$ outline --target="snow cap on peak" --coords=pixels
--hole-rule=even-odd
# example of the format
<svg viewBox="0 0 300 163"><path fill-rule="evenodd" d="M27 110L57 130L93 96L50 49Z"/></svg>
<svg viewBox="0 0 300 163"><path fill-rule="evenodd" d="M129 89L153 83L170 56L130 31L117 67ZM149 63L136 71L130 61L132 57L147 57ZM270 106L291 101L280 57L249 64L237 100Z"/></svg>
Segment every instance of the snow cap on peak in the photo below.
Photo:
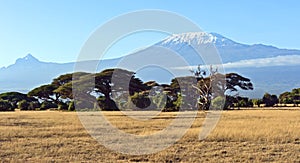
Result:
<svg viewBox="0 0 300 163"><path fill-rule="evenodd" d="M174 34L167 38L160 43L163 45L168 45L173 44L173 45L177 44L181 44L184 43L190 45L210 44L214 44L218 46L225 46L231 44L236 44L235 42L219 34L215 33L197 32L187 32L189 33Z"/></svg>
<svg viewBox="0 0 300 163"><path fill-rule="evenodd" d="M193 44L191 43L202 44L215 43L217 38L211 34L203 32L188 32L190 33L174 34L171 36L164 40L164 43L174 42L175 43L184 43Z"/></svg>

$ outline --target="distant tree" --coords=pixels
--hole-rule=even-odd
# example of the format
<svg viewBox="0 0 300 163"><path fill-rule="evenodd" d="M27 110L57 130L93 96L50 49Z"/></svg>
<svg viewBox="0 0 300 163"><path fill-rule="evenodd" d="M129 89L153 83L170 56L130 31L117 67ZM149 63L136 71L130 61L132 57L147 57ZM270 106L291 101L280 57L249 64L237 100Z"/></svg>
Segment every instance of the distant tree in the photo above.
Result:
<svg viewBox="0 0 300 163"><path fill-rule="evenodd" d="M239 110L241 106L242 107L253 107L253 103L251 99L250 101L248 97L242 97L238 95L234 96L226 95L226 100L224 109L227 109L237 107Z"/></svg>
<svg viewBox="0 0 300 163"><path fill-rule="evenodd" d="M215 98L214 98L211 103L213 109L220 110L222 110L224 106L225 101L225 97L219 96Z"/></svg>
<svg viewBox="0 0 300 163"><path fill-rule="evenodd" d="M147 90L142 92L143 95L147 98L146 101L149 99L152 107L148 107L148 109L153 110L160 110L164 108L166 104L166 93L161 85L154 81L148 81L143 84L147 86Z"/></svg>
<svg viewBox="0 0 300 163"><path fill-rule="evenodd" d="M17 107L18 102L23 101L21 100L25 100L29 102L33 101L37 101L33 98L28 97L26 94L25 94L17 92L6 92L8 93L4 93L0 94L0 99L8 101L12 106L13 108L17 108L18 106Z"/></svg>
<svg viewBox="0 0 300 163"><path fill-rule="evenodd" d="M259 108L262 103L263 105L263 103L262 99L253 99L251 100L253 104L258 106Z"/></svg>
<svg viewBox="0 0 300 163"><path fill-rule="evenodd" d="M95 87L94 91L99 94L105 96L101 99L105 101L102 101L109 107L101 108L104 110L119 110L117 106L116 105L115 101L112 100L112 93L114 93L114 97L116 98L122 94L128 94L128 96L131 96L138 92L146 91L148 88L140 79L135 77L135 73L126 70L120 69L108 69L96 74L95 75ZM114 87L112 86L116 85L119 87ZM114 81L112 81L112 78L114 78ZM114 82L119 82L117 83L112 83ZM145 99L141 99L139 100L143 100ZM128 100L128 98L125 99Z"/></svg>
<svg viewBox="0 0 300 163"><path fill-rule="evenodd" d="M28 93L28 96L33 97L40 100L46 102L42 104L42 108L40 109L45 109L49 108L50 104L48 103L54 103L50 105L52 106L50 107L59 106L60 106L61 110L62 108L67 109L66 102L68 102L73 98L72 89L72 83L73 79L77 80L81 77L85 75L89 75L89 73L79 72L75 72L77 73L71 73L62 75L54 79L53 80L51 84L43 85L32 90Z"/></svg>
<svg viewBox="0 0 300 163"><path fill-rule="evenodd" d="M223 96L225 97L226 92L236 92L240 89L245 90L252 90L253 86L250 79L244 77L238 74L234 73L225 74L225 75L218 73L218 69L212 67L208 70L201 69L200 64L196 70L191 70L193 76L182 77L178 77L172 80L170 87L166 87L165 89L170 97L167 99L173 104L177 100L180 94L184 99L180 99L185 107L186 108L208 110L213 99L219 96ZM224 106L225 110L230 107L233 106L234 100L232 96L227 95L227 97L231 99L225 101ZM189 101L186 104L185 101ZM196 102L197 106L194 105Z"/></svg>
<svg viewBox="0 0 300 163"><path fill-rule="evenodd" d="M224 96L225 88L224 83L225 83L224 79L225 79L224 75L218 73L218 69L216 67L215 69L211 66L208 73L206 70L202 69L200 65L198 65L197 70L192 71L197 80L197 84L190 83L190 84L193 88L197 90L197 92L200 96L196 99L198 99L198 108L202 109L203 110L208 110L211 104L211 100L219 96Z"/></svg>
<svg viewBox="0 0 300 163"><path fill-rule="evenodd" d="M135 94L130 97L132 102L136 107L135 108L143 110L150 106L151 102L151 101L148 96L147 94L140 93L136 92ZM147 108L151 110L152 109L154 108Z"/></svg>
<svg viewBox="0 0 300 163"><path fill-rule="evenodd" d="M197 79L193 76L187 76L185 77L179 77L172 79L170 86L164 85L164 89L168 97L167 100L169 108L168 110L172 110L176 111L180 109L181 110L197 110L199 106L198 105L199 96L203 95L207 95L203 92L199 93L197 89L201 90L197 87Z"/></svg>
<svg viewBox="0 0 300 163"><path fill-rule="evenodd" d="M45 110L53 108L58 108L58 105L52 102L47 101L43 101L45 102L42 102L40 109L41 110Z"/></svg>
<svg viewBox="0 0 300 163"><path fill-rule="evenodd" d="M279 99L278 99L277 95L271 95L271 100L274 104L273 107L274 105L279 103Z"/></svg>
<svg viewBox="0 0 300 163"><path fill-rule="evenodd" d="M25 101L27 100L23 100L18 103L18 108L21 110L29 110L29 102Z"/></svg>
<svg viewBox="0 0 300 163"><path fill-rule="evenodd" d="M167 84L163 84L159 85L163 88L163 92L166 96L166 103L164 107L162 108L161 109L166 112L169 111L179 111L179 109L182 103L183 103L182 96L178 91L177 86L177 84L173 85L173 84L177 82L176 79L172 79L172 81L171 85Z"/></svg>
<svg viewBox="0 0 300 163"><path fill-rule="evenodd" d="M224 110L230 109L233 108L235 103L237 103L237 101L236 97L229 95L224 96L227 97L225 99Z"/></svg>
<svg viewBox="0 0 300 163"><path fill-rule="evenodd" d="M154 106L154 108L149 108L152 110L161 110L166 106L167 96L165 92L161 91L158 92L160 93L156 93L155 95L150 95L149 98L153 104Z"/></svg>
<svg viewBox="0 0 300 163"><path fill-rule="evenodd" d="M60 75L60 76L54 79L53 80L51 84L52 85L56 86L57 87L61 86L68 83L72 81L73 77L73 73L69 73L69 74Z"/></svg>
<svg viewBox="0 0 300 163"><path fill-rule="evenodd" d="M92 105L96 98L98 102L101 109L103 110L112 111L119 110L117 104L121 103L125 100L128 101L129 97L133 95L137 92L142 92L147 90L148 86L143 83L140 79L135 77L135 73L126 70L120 69L106 69L101 72L84 76L84 77L72 82L77 86L73 88L76 91L71 93L76 96L76 100L84 100L84 105L88 100ZM70 91L70 88L66 88L66 92ZM80 104L75 103L76 108Z"/></svg>
<svg viewBox="0 0 300 163"><path fill-rule="evenodd" d="M298 89L294 89L290 92L285 92L281 94L280 94L279 98L279 102L282 104L294 104L294 106L298 106L299 103L300 105L300 88L296 88Z"/></svg>
<svg viewBox="0 0 300 163"><path fill-rule="evenodd" d="M40 109L41 105L38 101L32 101L30 102L29 103L28 110L35 110Z"/></svg>
<svg viewBox="0 0 300 163"><path fill-rule="evenodd" d="M293 103L296 107L297 106L300 104L300 88L296 89L293 89L291 93L292 95Z"/></svg>
<svg viewBox="0 0 300 163"><path fill-rule="evenodd" d="M279 102L282 104L292 104L293 102L293 97L291 93L292 92L285 92L279 95Z"/></svg>
<svg viewBox="0 0 300 163"><path fill-rule="evenodd" d="M279 102L279 101L276 95L272 95L268 93L265 93L263 97L262 102L266 105L264 106L269 107L273 106Z"/></svg>
<svg viewBox="0 0 300 163"><path fill-rule="evenodd" d="M43 85L32 90L28 93L28 96L34 97L43 101L52 102L56 104L57 105L58 105L60 101L59 99L61 95L59 93L55 93L54 90L58 88L57 87L51 84L47 84L49 85Z"/></svg>
<svg viewBox="0 0 300 163"><path fill-rule="evenodd" d="M68 82L70 83L67 83L63 85L58 87L57 89L53 90L53 93L59 94L60 96L60 98L68 100L69 98L69 100L73 99L73 93L72 86L72 82Z"/></svg>
<svg viewBox="0 0 300 163"><path fill-rule="evenodd" d="M179 111L179 110L181 106L184 102L182 98L182 97L181 93L179 93L175 101L173 101L174 109L175 111Z"/></svg>
<svg viewBox="0 0 300 163"><path fill-rule="evenodd" d="M10 104L11 103L6 100L0 100L0 112L5 111L14 111L14 107Z"/></svg>
<svg viewBox="0 0 300 163"><path fill-rule="evenodd" d="M68 104L66 103L59 103L58 106L58 110L68 110Z"/></svg>
<svg viewBox="0 0 300 163"><path fill-rule="evenodd" d="M250 79L247 78L240 75L236 73L230 73L225 75L226 79L226 86L225 90L227 91L234 92L238 91L238 89L247 90L253 90L253 85L250 80Z"/></svg>
<svg viewBox="0 0 300 163"><path fill-rule="evenodd" d="M73 95L72 91L73 81L78 81L86 76L87 77L89 77L90 73L80 72L77 72L73 73L62 75L54 79L51 85L54 85L56 88L53 92L60 95L60 98L64 99L68 101L71 101L69 100L73 99Z"/></svg>

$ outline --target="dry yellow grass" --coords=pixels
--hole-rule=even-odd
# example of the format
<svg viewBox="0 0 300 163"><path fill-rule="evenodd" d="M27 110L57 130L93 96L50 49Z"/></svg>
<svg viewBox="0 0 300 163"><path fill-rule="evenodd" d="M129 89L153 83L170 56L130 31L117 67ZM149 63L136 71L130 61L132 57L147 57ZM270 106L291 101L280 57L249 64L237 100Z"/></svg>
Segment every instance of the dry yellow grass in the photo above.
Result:
<svg viewBox="0 0 300 163"><path fill-rule="evenodd" d="M183 138L172 146L161 152L154 154L139 156L132 156L118 153L108 150L91 137L82 126L78 118L76 113L64 112L22 112L0 113L0 154L1 162L172 162L261 162L300 162L300 109L293 109L291 110L251 110L225 111L222 116L215 130L209 135L207 139L202 141L198 140L198 135L203 121L205 117L204 113L199 113L192 127ZM159 117L149 121L139 122L133 120L125 116L118 112L106 112L105 115L114 125L128 133L144 135L156 132L162 129L169 124L177 113L162 113Z"/></svg>

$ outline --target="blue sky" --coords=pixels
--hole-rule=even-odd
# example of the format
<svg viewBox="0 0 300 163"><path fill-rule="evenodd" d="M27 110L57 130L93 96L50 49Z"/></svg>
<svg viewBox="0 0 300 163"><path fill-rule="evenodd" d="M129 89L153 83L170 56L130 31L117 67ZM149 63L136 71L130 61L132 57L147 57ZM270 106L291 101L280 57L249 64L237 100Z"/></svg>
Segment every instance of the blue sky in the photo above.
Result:
<svg viewBox="0 0 300 163"><path fill-rule="evenodd" d="M132 1L110 0L112 1L72 0L0 0L0 19L1 23L0 28L0 67L9 65L14 63L17 58L23 57L30 53L34 56L43 61L56 62L66 62L75 61L83 44L97 27L116 16L133 11L147 9L160 9L175 12L188 18L200 26L204 31L211 32L215 32L223 35L238 42L250 44L259 43L276 46L282 48L287 48L300 49L299 35L300 23L299 19L300 15L300 1L292 0L280 1L273 1L269 0L263 1L199 1L150 0ZM106 57L113 58L127 53L138 48L152 44L167 36L159 33L141 33L124 39L119 42L113 47L109 51Z"/></svg>

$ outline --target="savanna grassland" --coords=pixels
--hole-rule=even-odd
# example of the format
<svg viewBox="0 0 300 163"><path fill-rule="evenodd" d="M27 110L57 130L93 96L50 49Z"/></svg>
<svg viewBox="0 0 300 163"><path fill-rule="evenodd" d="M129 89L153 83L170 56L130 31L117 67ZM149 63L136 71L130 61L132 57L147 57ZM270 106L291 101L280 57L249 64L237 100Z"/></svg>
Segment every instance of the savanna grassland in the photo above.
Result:
<svg viewBox="0 0 300 163"><path fill-rule="evenodd" d="M107 149L90 136L84 128L75 112L38 111L18 111L14 112L0 113L0 154L1 162L300 162L300 108L294 109L250 109L230 111L224 111L216 128L205 140L199 140L198 137L205 116L205 112L199 112L194 123L182 139L163 151L153 154L138 156L133 156L117 153ZM111 123L126 132L134 134L145 135L161 130L169 124L177 113L161 113L158 117L148 121L137 121L126 116L119 112L105 112L104 114Z"/></svg>

